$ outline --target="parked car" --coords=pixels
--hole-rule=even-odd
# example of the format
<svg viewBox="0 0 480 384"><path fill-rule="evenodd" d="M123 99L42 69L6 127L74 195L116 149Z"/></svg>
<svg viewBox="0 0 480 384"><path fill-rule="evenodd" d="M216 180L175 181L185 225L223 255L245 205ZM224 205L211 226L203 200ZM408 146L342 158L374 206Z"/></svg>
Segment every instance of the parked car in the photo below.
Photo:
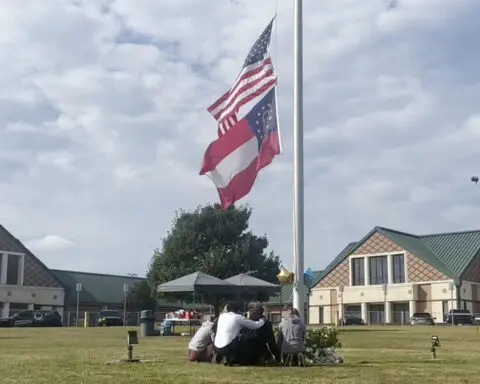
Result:
<svg viewBox="0 0 480 384"><path fill-rule="evenodd" d="M364 321L361 317L357 316L353 316L349 315L350 316L345 316L344 318L340 320L340 324L343 326L354 325L364 325Z"/></svg>
<svg viewBox="0 0 480 384"><path fill-rule="evenodd" d="M57 311L52 311L26 310L28 311L22 311L7 318L0 318L0 327L62 327L62 321L61 317Z"/></svg>
<svg viewBox="0 0 480 384"><path fill-rule="evenodd" d="M414 313L412 317L411 318L411 325L435 325L435 318L433 318L431 314L426 312L424 313Z"/></svg>
<svg viewBox="0 0 480 384"><path fill-rule="evenodd" d="M473 322L473 317L469 310L461 309L454 309L449 311L446 320L447 323L451 324L452 322L452 315L453 317L453 324L457 325L460 324L472 324Z"/></svg>
<svg viewBox="0 0 480 384"><path fill-rule="evenodd" d="M98 326L123 326L123 321L122 317L118 311L114 310L103 310L99 313L98 318Z"/></svg>

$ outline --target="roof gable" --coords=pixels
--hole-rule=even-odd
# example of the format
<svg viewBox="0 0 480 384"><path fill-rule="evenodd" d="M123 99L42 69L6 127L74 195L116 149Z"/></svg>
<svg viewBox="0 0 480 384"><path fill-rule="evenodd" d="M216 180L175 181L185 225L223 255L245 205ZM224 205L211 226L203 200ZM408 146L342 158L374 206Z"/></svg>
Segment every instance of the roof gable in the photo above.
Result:
<svg viewBox="0 0 480 384"><path fill-rule="evenodd" d="M343 261L359 247L364 241L358 242L352 242L346 245L345 247L335 258L317 277L312 284L312 287L314 287L325 277L331 272ZM370 234L364 239L366 240L370 235Z"/></svg>
<svg viewBox="0 0 480 384"><path fill-rule="evenodd" d="M384 227L377 226L364 236L360 241L348 244L339 254L327 267L324 271L320 279L316 281L315 285L319 283L322 278L326 276L350 255L363 245L373 234L378 233L395 243L399 246L435 268L440 272L451 278L461 278L466 272L471 263L480 252L480 230L467 231L425 235L416 235L391 229Z"/></svg>
<svg viewBox="0 0 480 384"><path fill-rule="evenodd" d="M29 286L53 287L64 288L65 287L61 280L38 258L18 239L11 234L4 226L0 225L0 251L5 251L16 252L25 254L24 275L24 285Z"/></svg>

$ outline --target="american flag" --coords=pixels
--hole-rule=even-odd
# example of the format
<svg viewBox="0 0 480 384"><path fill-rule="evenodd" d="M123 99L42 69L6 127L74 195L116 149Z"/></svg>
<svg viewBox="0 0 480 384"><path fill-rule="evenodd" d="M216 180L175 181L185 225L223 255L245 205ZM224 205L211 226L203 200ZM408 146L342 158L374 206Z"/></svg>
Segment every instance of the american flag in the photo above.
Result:
<svg viewBox="0 0 480 384"><path fill-rule="evenodd" d="M271 39L271 34L273 26L274 17L259 37L255 42L246 58L241 71L232 87L214 103L207 109L218 122L218 136L221 137L238 122L238 112L240 107L246 104L251 100L267 91L276 85L277 78L268 49Z"/></svg>

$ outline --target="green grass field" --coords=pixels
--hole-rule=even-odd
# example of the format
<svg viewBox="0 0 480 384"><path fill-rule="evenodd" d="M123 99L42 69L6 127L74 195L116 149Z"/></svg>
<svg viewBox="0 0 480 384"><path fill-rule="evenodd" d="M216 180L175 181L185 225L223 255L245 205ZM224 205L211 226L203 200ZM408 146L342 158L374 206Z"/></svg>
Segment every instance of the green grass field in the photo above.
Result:
<svg viewBox="0 0 480 384"><path fill-rule="evenodd" d="M125 357L126 328L114 328L12 329L0 329L1 352L0 357L0 384L84 383L88 384L103 383L180 383L184 384L205 383L238 383L242 382L269 383L338 383L346 384L442 383L480 383L480 336L474 327L437 327L375 328L351 328L342 331L341 338L344 348L338 352L345 358L345 365L333 367L287 368L261 368L227 367L208 364L189 363L186 359L187 337L154 337L140 340L133 353L138 357L152 361L139 364L121 364L114 362ZM438 351L438 359L434 362L430 357L430 341L433 334L439 335L442 346Z"/></svg>

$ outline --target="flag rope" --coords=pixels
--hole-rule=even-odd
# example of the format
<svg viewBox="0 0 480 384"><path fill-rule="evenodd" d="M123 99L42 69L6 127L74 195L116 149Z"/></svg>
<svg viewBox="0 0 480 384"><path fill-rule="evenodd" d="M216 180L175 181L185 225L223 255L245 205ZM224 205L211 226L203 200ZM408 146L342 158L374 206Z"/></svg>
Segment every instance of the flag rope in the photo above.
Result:
<svg viewBox="0 0 480 384"><path fill-rule="evenodd" d="M277 75L279 71L278 69L279 67L278 54L278 10L279 0L274 0L274 16L275 18L273 36L274 43L273 48L273 55L277 73ZM279 109L278 86L278 81L275 87L275 92L276 106L277 106L276 110L277 132L278 132L279 148L280 154L283 154L283 144L280 126L279 117Z"/></svg>

